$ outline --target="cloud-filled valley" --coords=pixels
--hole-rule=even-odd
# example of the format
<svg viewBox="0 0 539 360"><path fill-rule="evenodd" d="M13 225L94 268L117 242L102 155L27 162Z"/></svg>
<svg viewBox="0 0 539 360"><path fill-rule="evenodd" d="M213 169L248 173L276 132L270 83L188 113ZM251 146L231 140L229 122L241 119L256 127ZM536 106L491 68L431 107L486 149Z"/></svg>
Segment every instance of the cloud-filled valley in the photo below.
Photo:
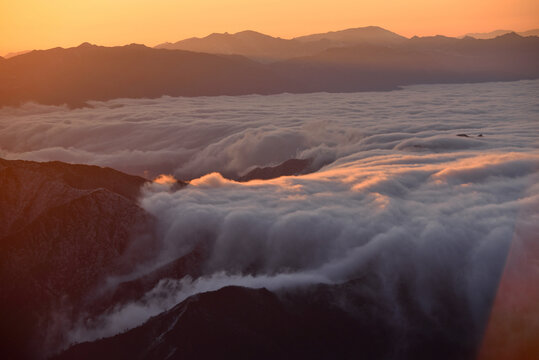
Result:
<svg viewBox="0 0 539 360"><path fill-rule="evenodd" d="M446 336L479 344L511 244L526 240L526 234L538 233L537 210L539 203L539 103L539 81L528 81L458 85L414 85L397 91L361 93L182 98L165 97L149 100L121 99L91 103L91 108L72 109L34 104L0 109L0 158L40 161L56 160L105 166L152 179L163 173L190 183L179 191L166 184L146 183L139 200L140 206L154 217L158 251L129 274L111 278L100 286L105 288L146 275L196 251L203 253L196 275L162 279L141 297L113 305L102 312L70 324L69 342L89 341L122 333L177 305L189 296L230 286L263 287L284 298L289 291L319 284L338 285L364 279L368 295L389 309L383 316L398 329L412 328L419 317L431 324L449 323ZM274 166L292 158L313 160L313 173L240 183L232 180L255 167ZM466 328L460 335L447 316L461 319ZM342 302L342 308L359 309ZM410 296L403 299L403 285Z"/></svg>

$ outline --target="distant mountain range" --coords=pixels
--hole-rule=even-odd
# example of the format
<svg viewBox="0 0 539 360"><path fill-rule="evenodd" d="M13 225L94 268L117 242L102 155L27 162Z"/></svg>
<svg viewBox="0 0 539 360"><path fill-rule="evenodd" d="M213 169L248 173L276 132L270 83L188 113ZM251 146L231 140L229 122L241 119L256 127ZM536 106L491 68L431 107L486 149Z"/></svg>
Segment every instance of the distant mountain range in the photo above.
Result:
<svg viewBox="0 0 539 360"><path fill-rule="evenodd" d="M491 32L485 33L469 33L463 36L464 37L468 36L471 37L478 39L489 39L504 35L510 33L514 32L515 31L509 30L496 30ZM522 32L515 32L516 33L521 36L525 37L530 36L539 36L539 29L532 29L534 30L530 30Z"/></svg>
<svg viewBox="0 0 539 360"><path fill-rule="evenodd" d="M176 96L198 96L319 92L347 92L371 90L392 90L408 84L449 83L534 79L539 77L539 36L525 37L512 33L486 40L467 37L460 39L441 36L406 38L378 27L368 27L306 36L289 40L276 38L250 31L233 34L214 34L202 39L190 39L154 48L134 44L120 47L102 47L85 43L75 48L34 51L0 61L0 106L16 106L28 101L49 104L67 104L72 107L83 106L90 100L107 100L117 98L153 98L165 95Z"/></svg>
<svg viewBox="0 0 539 360"><path fill-rule="evenodd" d="M243 55L257 60L266 61L279 60L302 56L312 55L333 47L352 46L362 44L376 44L381 45L401 43L408 39L399 35L379 27L370 26L320 34L316 34L289 39L276 38L253 31L245 31L234 34L221 34L215 33L203 38L192 38L172 43L165 43L155 46L160 49L170 49L219 54L232 54Z"/></svg>

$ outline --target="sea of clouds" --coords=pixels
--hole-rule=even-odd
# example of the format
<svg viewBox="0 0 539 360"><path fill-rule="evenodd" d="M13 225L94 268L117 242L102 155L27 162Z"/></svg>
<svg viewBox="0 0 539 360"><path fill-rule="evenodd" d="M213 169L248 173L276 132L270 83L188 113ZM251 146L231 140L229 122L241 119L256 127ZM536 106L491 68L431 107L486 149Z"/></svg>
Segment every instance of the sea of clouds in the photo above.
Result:
<svg viewBox="0 0 539 360"><path fill-rule="evenodd" d="M318 94L257 96L180 98L165 97L158 99L124 99L91 103L92 107L73 110L63 107L27 104L19 108L0 108L0 157L41 161L53 160L109 166L127 172L152 178L162 173L173 174L178 178L187 180L215 172L230 175L246 172L250 167L279 163L293 157L317 159L321 163L353 156L371 156L393 151L440 152L471 149L483 151L495 149L504 151L529 149L537 140L537 80L508 83L411 86L402 91L341 94ZM484 142L455 137L457 133L485 134Z"/></svg>
<svg viewBox="0 0 539 360"><path fill-rule="evenodd" d="M539 80L508 83L412 86L399 91L379 93L325 94L191 98L164 98L152 100L118 100L92 103L93 108L73 109L28 104L18 109L0 109L0 156L10 159L53 160L103 165L150 177L163 173L191 181L188 187L176 192L159 183L145 187L140 204L157 218L161 252L145 269L149 271L189 253L202 244L210 250L200 277L177 280L164 279L142 299L112 309L91 325L81 323L72 332L71 341L83 341L112 335L140 324L194 294L231 285L266 288L274 290L321 283L340 283L372 273L384 285L379 300L394 304L395 314L399 314L398 284L406 283L427 317L445 311L442 293L454 295L460 300L463 314L476 319L479 329L494 295L510 246L539 231ZM226 179L255 167L277 164L290 158L310 158L323 167L312 174L241 183Z"/></svg>

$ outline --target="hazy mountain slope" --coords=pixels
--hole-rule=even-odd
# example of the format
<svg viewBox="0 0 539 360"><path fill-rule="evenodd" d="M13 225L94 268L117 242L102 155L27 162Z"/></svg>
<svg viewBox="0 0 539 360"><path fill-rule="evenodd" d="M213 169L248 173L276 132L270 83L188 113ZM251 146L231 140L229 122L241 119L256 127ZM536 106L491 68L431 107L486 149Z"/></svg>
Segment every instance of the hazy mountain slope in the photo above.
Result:
<svg viewBox="0 0 539 360"><path fill-rule="evenodd" d="M202 266L208 255L206 249L196 248L191 252L159 267L148 273L143 273L138 277L119 282L117 285L108 289L93 300L91 308L88 309L88 316L99 316L116 306L121 306L133 301L142 299L146 293L151 291L162 279L181 279L187 276L196 278L202 274Z"/></svg>
<svg viewBox="0 0 539 360"><path fill-rule="evenodd" d="M514 32L512 30L508 30L498 29L500 30L495 30L490 32L482 33L468 33L461 37L465 37L467 36L472 37L476 39L489 39L504 35L508 33Z"/></svg>
<svg viewBox="0 0 539 360"><path fill-rule="evenodd" d="M72 165L56 162L42 164L23 161L9 161L0 159L0 220L2 224L0 236L0 306L2 346L1 352L5 358L18 358L41 357L63 339L57 337L61 332L62 322L82 309L94 286L108 274L127 272L147 254L151 253L151 246L142 251L131 243L132 234L137 233L137 242L141 245L152 238L152 218L136 204L136 196L145 179L94 166Z"/></svg>
<svg viewBox="0 0 539 360"><path fill-rule="evenodd" d="M42 51L35 51L6 60L0 67L0 105L17 105L24 101L34 101L47 104L61 104L66 103L72 106L79 106L88 100L104 100L121 97L140 98L153 98L162 96L235 95L257 93L268 93L278 91L276 76L260 65L241 57L221 56L188 52L177 50L173 51L153 49L140 45L106 48L83 43L80 47L65 49L59 48Z"/></svg>

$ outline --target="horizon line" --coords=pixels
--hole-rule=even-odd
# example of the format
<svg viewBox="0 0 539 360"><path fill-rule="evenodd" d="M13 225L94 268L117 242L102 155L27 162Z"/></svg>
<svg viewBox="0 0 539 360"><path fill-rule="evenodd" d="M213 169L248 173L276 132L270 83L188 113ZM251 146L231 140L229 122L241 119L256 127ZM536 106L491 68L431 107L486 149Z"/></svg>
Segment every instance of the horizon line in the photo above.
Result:
<svg viewBox="0 0 539 360"><path fill-rule="evenodd" d="M434 34L430 34L414 35L409 37L383 27L378 25L368 25L364 26L352 27L334 30L329 30L322 32L317 32L294 36L292 37L281 37L268 34L257 30L247 29L235 32L230 32L226 31L222 32L213 32L205 35L185 37L172 42L168 41L161 41L152 45L142 42L136 42L109 44L100 44L89 41L82 41L76 44L68 45L59 45L54 47L46 48L26 49L10 51L0 53L1 58L8 59L7 55L11 55L9 58L24 54L25 53L38 50L47 50L57 48L71 48L80 46L81 44L88 43L94 45L108 47L126 46L132 44L139 44L150 48L154 48L158 45L168 43L173 44L180 41L191 39L202 39L214 34L228 34L233 35L244 32L250 31L275 38L286 40L291 40L302 37L312 35L321 34L373 27L379 28L409 39L416 37L422 37L443 36L453 38L461 38L470 34L487 34L499 31L504 31L513 32L518 34L524 32L539 30L539 26L525 30L503 29L499 28L490 31L476 32L469 32L456 36L450 36L438 33Z"/></svg>

